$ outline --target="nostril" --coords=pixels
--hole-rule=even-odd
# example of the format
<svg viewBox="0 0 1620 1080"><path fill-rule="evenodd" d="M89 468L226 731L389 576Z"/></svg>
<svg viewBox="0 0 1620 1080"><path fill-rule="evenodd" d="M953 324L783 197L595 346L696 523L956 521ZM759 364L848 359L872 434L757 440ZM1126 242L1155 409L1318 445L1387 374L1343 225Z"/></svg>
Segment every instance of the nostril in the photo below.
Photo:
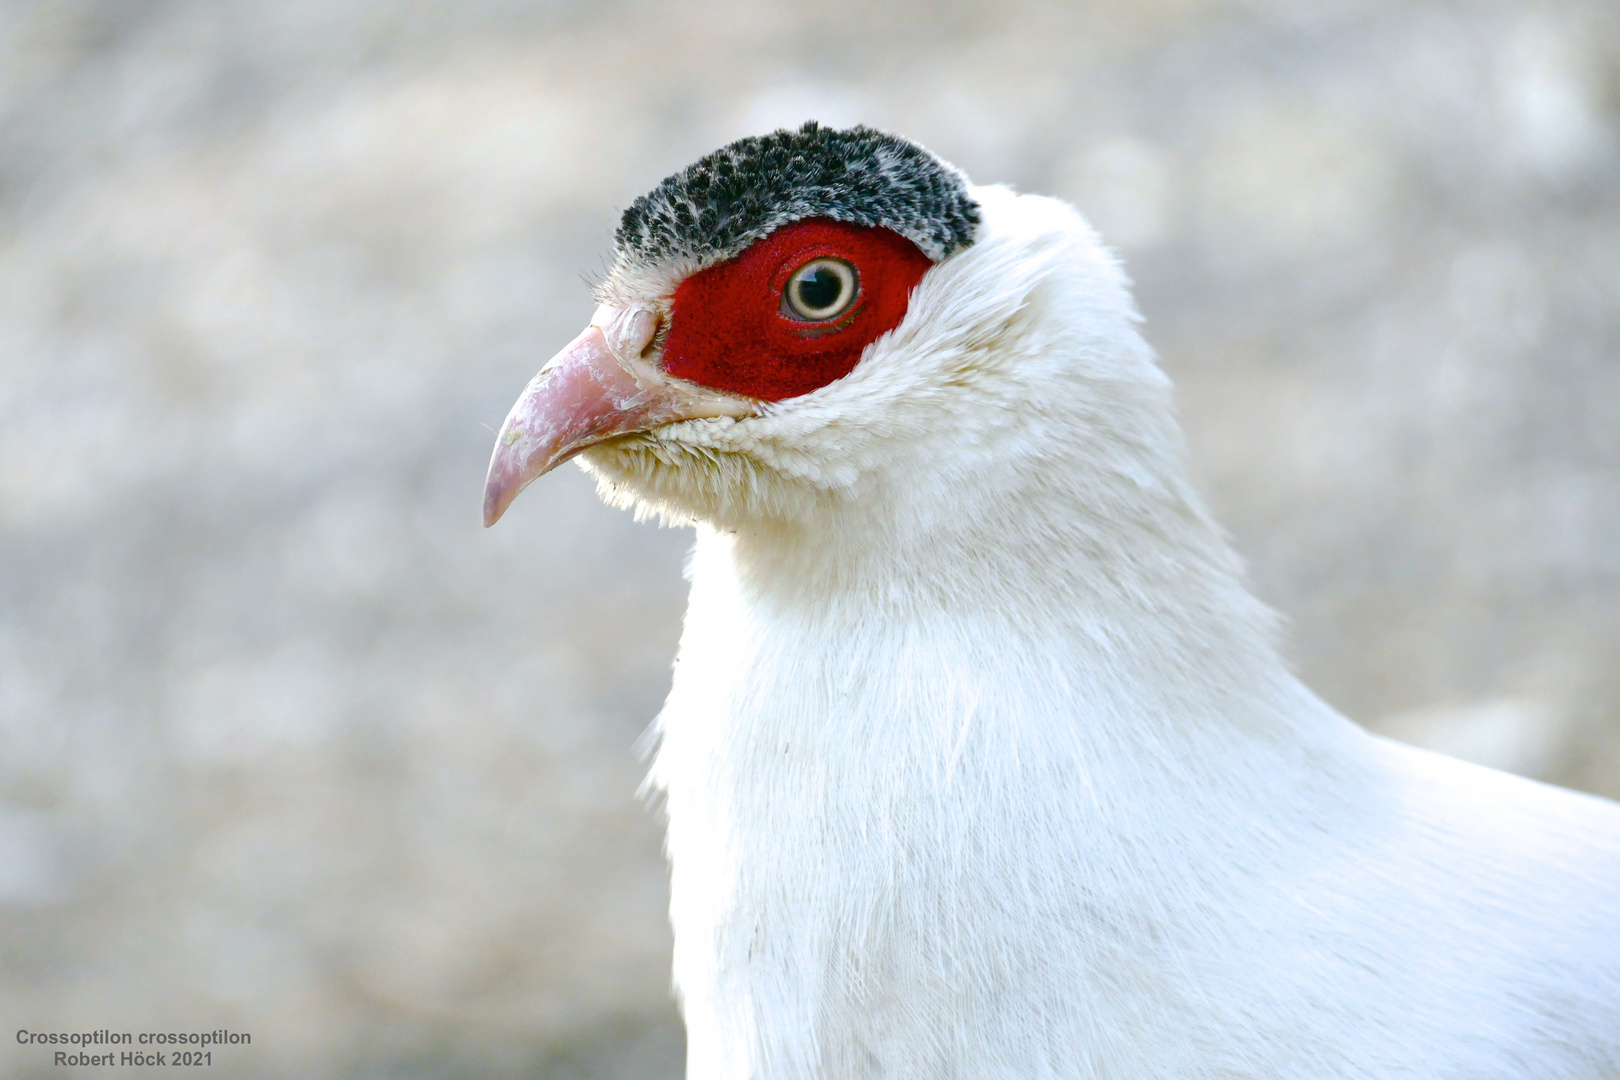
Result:
<svg viewBox="0 0 1620 1080"><path fill-rule="evenodd" d="M604 305L593 315L592 324L602 330L610 352L621 362L642 358L652 346L656 337L659 321L658 312L646 307L620 308Z"/></svg>
<svg viewBox="0 0 1620 1080"><path fill-rule="evenodd" d="M660 320L657 311L644 308L639 308L634 310L626 321L625 343L627 348L634 348L636 357L644 357L653 347L656 338Z"/></svg>

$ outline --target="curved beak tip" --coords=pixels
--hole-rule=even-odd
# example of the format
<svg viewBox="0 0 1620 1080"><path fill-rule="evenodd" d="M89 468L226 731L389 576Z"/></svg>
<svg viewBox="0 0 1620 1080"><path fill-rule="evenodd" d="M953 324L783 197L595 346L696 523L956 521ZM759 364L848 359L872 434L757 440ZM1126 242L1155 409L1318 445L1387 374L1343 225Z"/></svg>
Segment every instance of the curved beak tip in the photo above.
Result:
<svg viewBox="0 0 1620 1080"><path fill-rule="evenodd" d="M531 482L549 468L551 463L545 461L546 454L534 455L542 460L535 460L528 455L514 455L510 449L520 438L510 417L498 440L487 473L482 507L484 527L490 527L500 519L520 492Z"/></svg>
<svg viewBox="0 0 1620 1080"><path fill-rule="evenodd" d="M501 506L499 501L492 492L486 489L483 505L482 518L484 528L492 527L503 515L505 507Z"/></svg>

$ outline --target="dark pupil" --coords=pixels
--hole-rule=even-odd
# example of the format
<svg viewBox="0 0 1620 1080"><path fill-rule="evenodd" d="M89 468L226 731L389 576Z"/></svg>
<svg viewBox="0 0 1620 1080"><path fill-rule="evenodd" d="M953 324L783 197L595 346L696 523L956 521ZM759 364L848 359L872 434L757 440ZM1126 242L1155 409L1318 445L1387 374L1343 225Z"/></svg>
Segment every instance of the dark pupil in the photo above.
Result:
<svg viewBox="0 0 1620 1080"><path fill-rule="evenodd" d="M833 306L840 297L843 287L843 281L840 275L828 267L820 267L799 278L796 284L798 297L801 307L807 311L821 311Z"/></svg>

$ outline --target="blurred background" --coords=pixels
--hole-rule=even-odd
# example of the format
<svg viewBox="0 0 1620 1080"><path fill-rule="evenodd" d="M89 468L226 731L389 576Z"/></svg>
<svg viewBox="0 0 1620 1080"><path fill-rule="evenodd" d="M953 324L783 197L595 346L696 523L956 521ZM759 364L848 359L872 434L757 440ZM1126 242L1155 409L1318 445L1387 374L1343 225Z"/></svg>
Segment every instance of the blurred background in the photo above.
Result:
<svg viewBox="0 0 1620 1080"><path fill-rule="evenodd" d="M1620 796L1620 10L1610 1L1290 0L691 3L474 0L5 0L0 3L0 1005L4 1077L66 1076L12 1030L246 1030L253 1047L215 1052L217 1077L675 1078L683 1040L670 995L659 822L637 799L636 739L661 703L683 603L680 563L691 539L604 509L572 467L533 487L496 530L479 528L481 484L495 429L528 377L587 320L618 211L663 176L725 141L807 119L870 123L914 136L974 176L1074 199L1128 262L1152 339L1175 379L1198 478L1251 566L1257 591L1292 622L1291 658L1325 698L1374 729L1543 779Z"/></svg>

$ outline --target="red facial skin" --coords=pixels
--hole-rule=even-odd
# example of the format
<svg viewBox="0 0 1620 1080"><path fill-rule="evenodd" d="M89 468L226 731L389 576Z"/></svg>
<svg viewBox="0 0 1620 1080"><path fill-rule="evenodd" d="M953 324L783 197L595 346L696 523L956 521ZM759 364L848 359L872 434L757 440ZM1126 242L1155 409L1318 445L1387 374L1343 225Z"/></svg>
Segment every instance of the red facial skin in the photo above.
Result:
<svg viewBox="0 0 1620 1080"><path fill-rule="evenodd" d="M906 313L910 292L933 263L909 240L889 230L811 218L782 227L732 259L692 275L676 288L664 354L664 370L672 376L717 389L773 402L802 395L836 381L854 369L867 345L899 324ZM783 309L783 291L794 272L811 260L828 257L841 259L856 267L859 294L850 309L824 322L804 322Z"/></svg>

